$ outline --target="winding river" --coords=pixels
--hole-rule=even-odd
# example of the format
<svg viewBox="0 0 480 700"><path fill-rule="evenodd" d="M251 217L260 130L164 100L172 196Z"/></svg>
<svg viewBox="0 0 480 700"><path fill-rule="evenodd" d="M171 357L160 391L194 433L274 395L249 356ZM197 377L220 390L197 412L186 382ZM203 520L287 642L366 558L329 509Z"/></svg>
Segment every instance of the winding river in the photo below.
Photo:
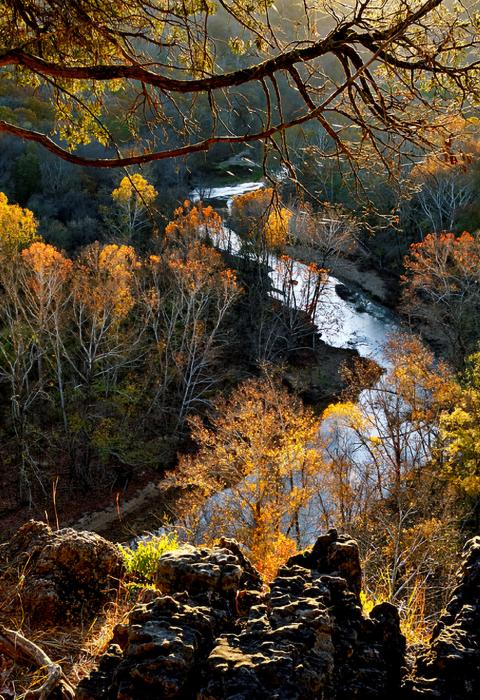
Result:
<svg viewBox="0 0 480 700"><path fill-rule="evenodd" d="M322 295L317 314L317 320L323 341L334 347L356 349L361 356L375 359L380 365L384 364L382 348L388 336L400 327L399 322L391 311L381 304L373 300L364 292L358 291L352 301L341 298L336 291L336 287L342 281L334 277L330 276ZM193 201L207 201L230 209L234 197L264 187L263 182L255 181L217 187L196 188L190 195ZM295 291L297 298L302 298L302 288L308 275L307 267L299 262L294 262L293 275L296 286ZM272 284L274 288L279 286L275 271L278 261L273 255L270 260ZM241 245L234 232L229 232L230 245L233 252ZM329 318L329 324L325 323L325 318Z"/></svg>
<svg viewBox="0 0 480 700"><path fill-rule="evenodd" d="M321 294L315 318L323 340L332 347L356 349L361 356L374 360L386 369L388 365L383 349L390 333L400 330L400 320L386 307L370 298L368 294L359 289L355 289L353 294L346 299L338 295L336 287L343 282L331 275ZM263 183L256 181L218 187L196 189L189 194L192 201L207 201L229 213L234 197L264 187ZM309 546L318 532L318 515L322 494L315 498L304 507L300 516L301 537L303 546ZM297 307L301 307L301 301L304 297L304 287L308 282L308 268L305 264L295 261L289 275L291 284L297 301ZM270 256L268 262L274 295L282 299L282 283L281 262L274 256ZM241 248L242 242L234 231L225 228L217 243L219 248L235 253ZM202 509L202 521L207 524L212 510L225 498L229 498L230 488L209 498ZM358 398L358 405L367 410L368 402L376 392L376 388L372 387L361 392ZM357 458L361 460L363 452L362 448L357 448ZM321 430L328 429L328 423L324 423ZM200 523L199 539L202 539ZM368 461L368 453L364 457Z"/></svg>
<svg viewBox="0 0 480 700"><path fill-rule="evenodd" d="M356 349L361 356L373 359L380 365L386 367L388 363L382 351L389 334L400 329L400 321L388 308L370 298L367 293L356 289L352 300L342 298L337 294L336 287L342 281L334 277L330 277L323 291L317 314L317 323L321 330L322 339L328 344L335 347ZM263 182L255 181L217 187L204 187L193 190L190 194L191 201L208 201L221 210L229 211L234 197L263 187ZM318 533L318 522L319 502L315 498L303 508L301 518L301 530L302 546L310 546ZM302 285L308 276L307 266L295 261L292 273L297 300L302 298ZM241 241L233 231L225 228L218 247L229 250L234 253L240 249ZM202 509L202 520L206 524L209 519L211 510L223 499L227 497L231 490L227 489L210 497ZM269 260L273 288L277 288L276 295L281 298L276 268L279 261L272 255ZM368 404L368 392L376 392L374 387L360 393L358 400L360 406ZM155 534L165 533L164 527L148 534L136 537L131 544ZM197 535L198 541L202 541L201 523Z"/></svg>

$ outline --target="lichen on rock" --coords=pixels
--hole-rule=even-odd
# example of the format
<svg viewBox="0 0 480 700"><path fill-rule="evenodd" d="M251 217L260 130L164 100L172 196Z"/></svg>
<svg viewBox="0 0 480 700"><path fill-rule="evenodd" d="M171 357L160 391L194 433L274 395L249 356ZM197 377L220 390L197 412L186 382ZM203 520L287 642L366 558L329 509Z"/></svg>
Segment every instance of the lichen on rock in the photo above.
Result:
<svg viewBox="0 0 480 700"><path fill-rule="evenodd" d="M19 529L2 552L4 568L18 573L17 593L23 610L32 625L49 626L64 623L88 622L101 608L108 598L114 596L118 581L123 572L123 558L115 545L94 533L78 531L68 528L55 531L43 522L29 521Z"/></svg>

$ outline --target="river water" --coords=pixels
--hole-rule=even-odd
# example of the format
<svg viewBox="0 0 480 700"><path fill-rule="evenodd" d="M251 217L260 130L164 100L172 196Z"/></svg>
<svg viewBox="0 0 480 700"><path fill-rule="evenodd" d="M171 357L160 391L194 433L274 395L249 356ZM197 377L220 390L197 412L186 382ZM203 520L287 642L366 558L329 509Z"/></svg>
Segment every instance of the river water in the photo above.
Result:
<svg viewBox="0 0 480 700"><path fill-rule="evenodd" d="M355 289L352 298L344 299L337 294L336 288L342 281L330 275L322 291L315 318L323 341L334 347L356 349L361 356L374 360L381 366L387 369L388 363L383 350L389 335L401 329L399 319L386 307L372 299L360 289ZM274 296L285 297L285 280L290 278L286 292L294 295L298 308L302 308L302 300L308 296L306 289L309 279L308 266L295 260L289 275L285 276L281 261L271 254L268 261ZM218 187L202 187L190 192L191 201L206 201L229 213L234 197L264 187L263 183L256 181ZM303 507L300 517L302 546L310 546L318 533L319 509L327 494L320 494ZM202 510L203 527L207 528L211 513L231 497L230 488L209 497ZM225 227L216 243L219 248L236 254L242 246L242 242L235 232ZM378 389L374 387L362 391L358 397L359 407L365 412ZM325 445L323 437L329 429L328 421L324 421L320 430L318 450L324 451ZM361 446L353 444L353 448L360 463L369 458ZM377 428L383 431L381 415L378 424L371 432L378 435ZM202 521L197 536L202 541ZM335 449L335 444L330 442L327 449ZM252 480L250 475L246 480Z"/></svg>
<svg viewBox="0 0 480 700"><path fill-rule="evenodd" d="M356 291L354 301L343 299L336 293L336 287L341 281L331 275L323 291L317 313L317 323L321 332L322 339L328 344L335 347L356 349L361 356L374 359L382 366L385 362L382 349L389 335L400 328L399 322L388 308L370 298L367 294L361 291ZM193 201L206 201L225 207L229 212L234 197L263 187L263 183L256 181L218 187L207 187L195 189L190 196ZM295 261L292 276L295 286L296 297L301 300L308 275L307 265ZM280 285L277 271L279 261L272 255L269 260L273 287L278 289ZM227 236L232 252L236 252L242 244L234 232L229 231Z"/></svg>
<svg viewBox="0 0 480 700"><path fill-rule="evenodd" d="M386 307L370 298L364 291L355 289L354 300L344 299L337 294L336 287L342 281L334 277L330 277L323 290L315 321L321 330L321 337L328 344L335 347L356 349L361 356L375 360L381 366L388 370L388 363L383 350L389 335L401 329L400 320ZM207 201L229 212L234 197L263 187L263 183L256 181L218 187L204 187L193 190L190 194L191 201ZM304 506L300 515L301 547L310 546L318 535L320 509L324 507L327 493L320 493ZM186 527L190 538L202 543L212 513L230 498L231 490L227 489L210 497L203 506L200 524L190 532L188 522L177 523L175 529L181 530ZM302 299L302 286L308 278L308 267L300 262L294 262L291 276L297 300ZM242 244L236 233L224 227L224 231L217 242L219 247L233 253L238 252ZM406 420L401 430L407 437L404 457L408 463L410 449L418 454L417 437ZM381 380L377 386L362 391L358 397L358 406L367 414L375 395L379 392ZM279 271L280 261L272 255L269 259L270 275L275 295L281 298ZM353 441L352 446L359 464L368 459L368 454ZM323 421L319 435L319 442L315 449L325 450L324 431L328 431L328 421ZM371 435L387 434L382 425L381 412ZM161 528L153 533L135 539L132 544L155 534L165 534L165 529ZM225 531L219 534L229 536L228 527L229 523L225 521ZM335 444L331 443L327 447L335 449ZM388 459L389 445L385 447ZM245 481L252 480L250 475Z"/></svg>

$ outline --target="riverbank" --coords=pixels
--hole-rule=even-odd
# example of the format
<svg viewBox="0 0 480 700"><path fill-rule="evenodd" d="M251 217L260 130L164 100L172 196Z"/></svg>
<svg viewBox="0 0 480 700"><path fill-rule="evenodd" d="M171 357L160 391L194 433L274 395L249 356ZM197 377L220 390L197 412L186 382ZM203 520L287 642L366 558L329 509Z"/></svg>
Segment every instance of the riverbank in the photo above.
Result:
<svg viewBox="0 0 480 700"><path fill-rule="evenodd" d="M383 276L371 265L366 257L359 256L354 259L344 257L340 257L332 261L329 265L330 274L348 286L350 285L364 292L377 302L394 310L399 295L392 289L390 277L388 280ZM307 264L321 262L321 257L318 252L305 246L297 245L287 246L287 253L293 258Z"/></svg>
<svg viewBox="0 0 480 700"><path fill-rule="evenodd" d="M388 293L386 285L374 271L367 274L351 261L342 259L337 262L331 278L324 291L325 298L319 307L317 321L322 330L320 340L313 328L308 346L289 353L285 360L282 380L284 384L320 413L327 405L340 397L345 386L342 374L342 367L365 358L376 358L390 328L395 326L395 320L384 306ZM89 491L68 481L67 468L59 468L52 481L52 488L43 501L26 513L25 505L9 512L2 508L6 488L0 501L0 511L4 513L2 537L7 537L28 517L39 517L48 521L53 525L72 526L78 529L90 529L115 540L127 540L146 530L158 529L166 519L175 520L176 503L182 494L170 488L163 478L164 471L174 468L174 460L160 460L156 468L143 469L138 475L133 468L123 482L118 479L115 484L99 483ZM258 183L250 182L210 189L210 197L227 202L235 194L255 189ZM337 288L340 281L366 292L365 299L359 291L360 301L341 297ZM235 382L239 381L255 369L243 366L241 354L231 358L232 368L240 360ZM314 260L315 252L293 248L288 252L297 259L307 262ZM299 295L303 277L302 265L300 261L293 272Z"/></svg>
<svg viewBox="0 0 480 700"><path fill-rule="evenodd" d="M172 486L163 476L164 467L160 464L158 469L150 468L137 472L132 470L129 480L123 483L111 484L99 482L93 488L75 487L68 478L68 473L60 471L52 481L50 491L42 502L27 510L25 506L14 505L13 496L16 483L14 472L9 472L12 481L10 489L4 482L0 499L0 509L2 524L1 541L7 539L28 517L46 521L53 527L72 527L77 530L90 530L116 541L126 541L143 532L158 529L166 520L175 521L177 509L181 509L188 494ZM282 373L282 382L319 413L330 403L340 397L345 385L342 375L342 368L362 359L356 349L334 347L317 338L314 347L300 349L291 353ZM11 489L12 495L10 508L8 494Z"/></svg>
<svg viewBox="0 0 480 700"><path fill-rule="evenodd" d="M327 307L322 307L321 313L335 314L348 328L344 336L333 330L332 340L328 336L316 340L310 348L303 348L290 353L282 378L283 383L320 414L328 404L340 398L345 388L343 368L359 362L372 363L367 357L375 356L378 343L384 339L392 320L381 307L388 304L388 288L385 282L374 270L364 272L356 262L342 258L335 262L332 276L337 278L326 292L328 298ZM78 529L91 529L114 540L125 540L144 531L159 529L166 519L175 521L175 511L180 508L187 495L171 488L170 484L160 476L128 496L120 494L118 503L111 504L106 508L96 509L72 524ZM224 212L228 212L228 202L232 196L255 189L257 183L249 182L213 188L205 198L227 203ZM341 298L335 289L335 284L340 281L364 292L368 296L361 311L355 308L355 304ZM291 247L287 252L298 261L311 262L318 256L314 251Z"/></svg>

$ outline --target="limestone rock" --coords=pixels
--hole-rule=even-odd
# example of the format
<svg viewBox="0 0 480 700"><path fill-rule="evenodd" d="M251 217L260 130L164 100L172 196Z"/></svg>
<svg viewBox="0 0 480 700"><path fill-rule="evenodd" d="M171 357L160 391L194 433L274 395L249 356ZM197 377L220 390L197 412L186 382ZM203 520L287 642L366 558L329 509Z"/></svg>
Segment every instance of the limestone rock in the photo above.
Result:
<svg viewBox="0 0 480 700"><path fill-rule="evenodd" d="M219 638L207 661L207 681L197 697L203 700L234 697L238 700L273 698L310 698L331 697L334 669L333 625L328 610L330 599L328 587L325 583L319 583L309 571L297 566L283 568L282 572L272 584L271 591L265 603L251 607L247 622L239 634L225 634Z"/></svg>
<svg viewBox="0 0 480 700"><path fill-rule="evenodd" d="M236 593L247 585L261 587L261 580L259 575L241 552L237 544L232 541L223 540L224 546L209 548L199 548L189 545L185 545L175 550L166 553L160 558L155 574L155 581L163 593L170 593L188 591L191 595L209 598L215 594L219 595L234 604Z"/></svg>
<svg viewBox="0 0 480 700"><path fill-rule="evenodd" d="M120 552L112 543L91 532L79 532L68 528L54 531L45 523L30 521L20 528L3 551L2 555L10 570L15 569L23 574L23 582L18 590L23 609L32 624L51 625L88 619L98 612L111 593L115 591L116 581L123 572L123 561Z"/></svg>
<svg viewBox="0 0 480 700"><path fill-rule="evenodd" d="M398 613L393 606L385 604L374 609L369 619L362 615L358 597L361 580L358 547L354 541L332 530L320 538L311 550L290 558L280 570L263 604L253 606L246 622L238 634L226 634L219 638L207 661L206 683L197 697L201 700L217 700L228 698L243 700L270 698L313 700L317 698L343 700L350 698L393 698L398 691L406 643L400 632Z"/></svg>
<svg viewBox="0 0 480 700"><path fill-rule="evenodd" d="M78 700L89 700L101 698L118 698L124 700L151 700L163 698L180 698L195 697L195 688L201 668L212 646L223 617L217 617L213 608L196 605L192 606L186 594L178 594L174 596L164 596L144 605L137 606L130 615L126 635L122 634L123 640L123 649L117 644L112 644L102 658L98 669L80 684L76 696Z"/></svg>
<svg viewBox="0 0 480 700"><path fill-rule="evenodd" d="M369 618L363 617L359 602L360 570L357 543L330 530L312 549L289 560L272 583L268 594L262 591L258 574L234 542L223 540L220 547L208 548L183 547L162 557L157 568L157 580L164 593L152 602L134 607L126 626L117 629L108 652L102 658L97 669L78 686L77 697L81 700L152 700L159 698L210 700L267 700L301 700L394 699L400 686L400 672L404 658L405 641L400 632L398 614L394 607L386 604L376 607Z"/></svg>
<svg viewBox="0 0 480 700"><path fill-rule="evenodd" d="M350 590L359 596L362 584L362 575L359 552L357 543L347 535L339 535L336 529L331 529L326 534L319 537L311 550L295 555L288 560L287 565L297 564L333 576L339 576L345 579Z"/></svg>
<svg viewBox="0 0 480 700"><path fill-rule="evenodd" d="M195 698L202 670L218 636L227 630L232 630L236 619L236 596L242 585L252 587L251 596L258 596L261 583L259 574L241 552L237 543L231 540L223 540L220 547L198 548L186 545L163 555L158 562L156 581L164 594L145 604L137 605L131 613L127 625L117 629L107 654L102 657L98 669L81 683L77 691L77 697L82 700L96 700L100 698L116 698L124 700L153 700L159 698Z"/></svg>

